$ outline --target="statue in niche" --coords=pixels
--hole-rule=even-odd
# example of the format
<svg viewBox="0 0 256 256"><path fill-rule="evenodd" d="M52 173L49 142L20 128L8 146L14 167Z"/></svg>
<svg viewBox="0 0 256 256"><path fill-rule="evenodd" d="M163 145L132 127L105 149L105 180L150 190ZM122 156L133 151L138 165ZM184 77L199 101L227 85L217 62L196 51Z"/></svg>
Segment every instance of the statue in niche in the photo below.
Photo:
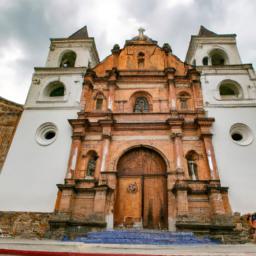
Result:
<svg viewBox="0 0 256 256"><path fill-rule="evenodd" d="M144 97L138 97L136 100L135 105L134 112L147 112L149 111L149 107L147 99Z"/></svg>
<svg viewBox="0 0 256 256"><path fill-rule="evenodd" d="M96 163L97 157L98 156L95 155L91 156L88 162L87 169L87 176L92 177L94 176L95 171L96 167Z"/></svg>

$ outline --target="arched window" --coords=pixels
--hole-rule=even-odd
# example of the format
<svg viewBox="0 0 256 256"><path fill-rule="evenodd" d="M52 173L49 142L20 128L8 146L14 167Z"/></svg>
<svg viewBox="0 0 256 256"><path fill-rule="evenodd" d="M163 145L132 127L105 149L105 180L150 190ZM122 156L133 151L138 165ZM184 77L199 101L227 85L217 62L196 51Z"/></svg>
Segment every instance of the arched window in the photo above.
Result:
<svg viewBox="0 0 256 256"><path fill-rule="evenodd" d="M56 88L51 91L49 96L52 97L59 97L64 96L64 93L65 89L63 85L61 86L60 86Z"/></svg>
<svg viewBox="0 0 256 256"><path fill-rule="evenodd" d="M145 54L143 52L139 52L137 57L138 65L139 68L143 68L144 66L145 58Z"/></svg>
<svg viewBox="0 0 256 256"><path fill-rule="evenodd" d="M190 179L193 180L198 180L198 163L197 165L198 159L198 154L196 152L192 151L190 151L187 155L186 157L187 161L188 170Z"/></svg>
<svg viewBox="0 0 256 256"><path fill-rule="evenodd" d="M203 65L206 66L208 65L208 57L204 57L202 61Z"/></svg>
<svg viewBox="0 0 256 256"><path fill-rule="evenodd" d="M88 163L87 165L86 176L93 177L95 173L96 165L96 164L98 157L96 153L97 152L92 152L89 157Z"/></svg>
<svg viewBox="0 0 256 256"><path fill-rule="evenodd" d="M192 63L193 66L196 66L196 60L194 59Z"/></svg>
<svg viewBox="0 0 256 256"><path fill-rule="evenodd" d="M69 51L65 53L64 54L61 59L60 66L61 67L67 68L70 67L74 67L75 65L76 57L76 53L73 51Z"/></svg>
<svg viewBox="0 0 256 256"><path fill-rule="evenodd" d="M62 83L58 81L54 81L56 82L51 82L47 87L45 91L45 96L50 97L63 97L65 94L65 88L63 84L64 83Z"/></svg>
<svg viewBox="0 0 256 256"><path fill-rule="evenodd" d="M221 98L224 99L234 99L241 98L242 96L242 91L240 86L236 83L232 81L223 81L219 87L219 93Z"/></svg>
<svg viewBox="0 0 256 256"><path fill-rule="evenodd" d="M225 52L219 49L216 49L214 50L210 53L212 65L216 66L223 65L227 64L227 56Z"/></svg>
<svg viewBox="0 0 256 256"><path fill-rule="evenodd" d="M146 97L137 97L135 103L134 112L149 112L149 105L147 100Z"/></svg>

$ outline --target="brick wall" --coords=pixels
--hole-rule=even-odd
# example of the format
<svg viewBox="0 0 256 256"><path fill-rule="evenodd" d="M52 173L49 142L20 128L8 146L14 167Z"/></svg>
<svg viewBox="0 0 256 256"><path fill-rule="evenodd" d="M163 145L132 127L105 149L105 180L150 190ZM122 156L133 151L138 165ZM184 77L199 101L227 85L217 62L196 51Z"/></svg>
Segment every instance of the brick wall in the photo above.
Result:
<svg viewBox="0 0 256 256"><path fill-rule="evenodd" d="M17 126L22 112L24 108L20 105L9 101L0 97L0 172L1 170L7 155L9 149Z"/></svg>

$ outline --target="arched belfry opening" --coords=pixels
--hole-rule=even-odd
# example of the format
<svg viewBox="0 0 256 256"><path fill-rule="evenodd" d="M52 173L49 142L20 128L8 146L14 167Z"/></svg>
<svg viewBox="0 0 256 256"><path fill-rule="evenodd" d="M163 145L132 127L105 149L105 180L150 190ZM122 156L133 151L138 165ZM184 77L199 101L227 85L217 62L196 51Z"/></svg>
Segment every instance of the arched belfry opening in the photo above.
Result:
<svg viewBox="0 0 256 256"><path fill-rule="evenodd" d="M114 221L116 227L124 227L129 228L140 227L154 229L167 229L167 190L166 171L167 167L164 159L159 153L152 149L143 146L135 148L129 150L121 156L117 164L118 180L115 206Z"/></svg>
<svg viewBox="0 0 256 256"><path fill-rule="evenodd" d="M62 57L60 63L60 67L67 68L71 67L75 67L76 57L77 57L75 52L70 50L70 51L65 52Z"/></svg>

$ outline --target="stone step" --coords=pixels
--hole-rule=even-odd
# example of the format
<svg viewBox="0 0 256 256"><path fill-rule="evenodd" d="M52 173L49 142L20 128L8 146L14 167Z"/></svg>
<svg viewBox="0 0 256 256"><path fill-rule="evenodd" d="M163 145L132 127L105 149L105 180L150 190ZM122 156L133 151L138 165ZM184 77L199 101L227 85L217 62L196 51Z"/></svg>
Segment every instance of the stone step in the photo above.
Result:
<svg viewBox="0 0 256 256"><path fill-rule="evenodd" d="M143 231L104 231L102 232L91 232L87 234L88 239L89 238L121 238L152 238L156 237L157 238L179 238L183 239L195 237L193 236L195 235L191 232L165 232Z"/></svg>
<svg viewBox="0 0 256 256"><path fill-rule="evenodd" d="M143 231L137 230L133 230L125 231L116 230L112 231L90 232L85 235L77 237L74 241L87 243L112 244L144 244L163 245L184 244L182 245L189 244L215 244L218 242L213 241L209 238L205 237L200 238L195 236L192 232L175 232L161 231L141 230Z"/></svg>

